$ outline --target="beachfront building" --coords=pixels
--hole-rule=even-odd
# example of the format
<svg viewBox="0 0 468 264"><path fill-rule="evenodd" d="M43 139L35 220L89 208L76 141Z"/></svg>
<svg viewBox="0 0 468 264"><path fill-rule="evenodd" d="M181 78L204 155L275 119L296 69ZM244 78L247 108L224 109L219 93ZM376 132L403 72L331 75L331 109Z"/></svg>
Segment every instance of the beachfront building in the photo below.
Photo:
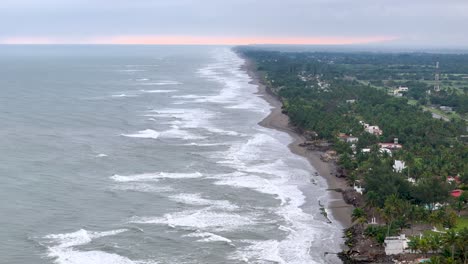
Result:
<svg viewBox="0 0 468 264"><path fill-rule="evenodd" d="M339 140L340 140L347 143L352 143L350 144L358 142L358 138L351 135L347 135L344 133L340 133L338 136Z"/></svg>
<svg viewBox="0 0 468 264"><path fill-rule="evenodd" d="M385 251L386 255L394 255L401 254L407 252L408 244L408 240L404 234L399 235L401 236L392 236L386 237L384 241Z"/></svg>

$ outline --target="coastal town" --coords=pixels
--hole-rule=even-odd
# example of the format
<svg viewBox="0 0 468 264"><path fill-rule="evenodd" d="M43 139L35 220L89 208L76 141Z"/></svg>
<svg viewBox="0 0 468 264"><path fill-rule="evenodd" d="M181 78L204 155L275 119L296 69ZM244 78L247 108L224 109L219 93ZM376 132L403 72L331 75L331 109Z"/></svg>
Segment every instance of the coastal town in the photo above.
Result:
<svg viewBox="0 0 468 264"><path fill-rule="evenodd" d="M458 78L456 82L448 81L455 76L468 76L468 70L463 62L468 60L468 56L463 55L459 65L448 64L444 81L439 82L439 69L427 64L429 59L421 55L402 54L399 62L394 54L356 54L268 51L252 48L242 48L238 51L255 65L254 70L260 82L266 86L270 93L281 101L283 114L288 116L291 128L303 138L299 146L311 152L319 151L321 160L336 167L336 172L328 178L329 183L338 179L343 187L333 190L342 194L344 201L352 206L348 221L341 219L345 226L344 235L346 247L340 255L344 263L467 263L468 251L468 158L466 108L468 85L465 78ZM397 60L398 67L385 64L385 59ZM448 61L452 55L437 55L441 60ZM375 71L380 68L386 75ZM355 71L354 64L362 71ZM378 59L379 64L371 65ZM405 63L413 66L403 67Z"/></svg>

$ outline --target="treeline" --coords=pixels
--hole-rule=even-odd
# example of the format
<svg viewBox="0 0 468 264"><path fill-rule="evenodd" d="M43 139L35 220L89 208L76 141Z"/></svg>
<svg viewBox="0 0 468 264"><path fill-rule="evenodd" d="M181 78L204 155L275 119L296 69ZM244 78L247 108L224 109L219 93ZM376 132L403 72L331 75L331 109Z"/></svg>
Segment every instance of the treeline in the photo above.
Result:
<svg viewBox="0 0 468 264"><path fill-rule="evenodd" d="M339 157L339 163L346 172L350 184L360 184L364 189L364 202L355 213L354 218L366 221L371 213L386 222L386 226L379 228L370 225L366 232L371 236L379 237L382 243L384 237L396 230L410 227L419 222L427 222L451 228L455 226L457 214L465 208L467 198L466 193L459 198L451 198L449 194L457 185L446 182L449 176L460 176L462 189L468 182L468 147L457 138L465 132L466 124L463 120L447 122L433 118L431 114L422 110L419 106L408 104L408 99L389 96L386 91L372 88L353 78L354 72L346 65L353 64L387 63L389 59L394 63L422 65L428 61L427 56L411 55L365 55L305 53L286 53L245 49L241 49L242 54L255 61L259 71L264 73L266 84L282 98L284 109L293 124L303 129L316 132L320 138L333 142ZM396 137L404 148L390 154L380 151L377 142L393 142ZM378 126L383 130L383 134L378 136L365 132L359 121ZM358 142L353 146L336 138L341 133L358 137ZM407 167L399 173L392 168L395 160L403 160ZM468 66L468 56L462 56L462 60L467 59ZM363 153L362 149L371 149ZM450 55L459 60L458 56Z"/></svg>

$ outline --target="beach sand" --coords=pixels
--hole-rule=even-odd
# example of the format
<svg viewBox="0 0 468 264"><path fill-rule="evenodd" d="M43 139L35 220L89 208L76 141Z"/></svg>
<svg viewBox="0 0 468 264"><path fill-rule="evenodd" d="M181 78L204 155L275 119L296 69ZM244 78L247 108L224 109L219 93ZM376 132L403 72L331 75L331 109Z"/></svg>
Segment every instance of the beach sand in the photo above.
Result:
<svg viewBox="0 0 468 264"><path fill-rule="evenodd" d="M351 225L351 214L354 207L345 203L341 193L336 191L336 189L344 189L349 188L344 179L338 178L335 176L336 172L336 165L331 162L325 162L320 159L320 157L323 152L317 151L311 151L299 146L299 144L305 141L304 137L297 132L294 127L290 125L288 116L282 113L281 109L282 105L281 101L275 95L271 93L265 85L261 83L258 75L255 71L255 65L248 59L244 58L246 62L245 63L244 68L252 79L252 83L257 85L259 94L273 107L271 113L263 120L259 124L264 127L274 129L288 133L294 140L289 146L290 150L296 154L305 157L321 176L325 178L327 182L332 201L328 205L326 208L332 213L334 219L336 219L345 229Z"/></svg>

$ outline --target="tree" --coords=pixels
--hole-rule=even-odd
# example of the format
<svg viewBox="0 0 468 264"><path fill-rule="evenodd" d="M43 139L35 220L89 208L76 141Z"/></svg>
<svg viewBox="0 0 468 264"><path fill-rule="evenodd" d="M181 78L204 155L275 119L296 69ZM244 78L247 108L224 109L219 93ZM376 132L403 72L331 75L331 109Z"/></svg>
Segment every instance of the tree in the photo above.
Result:
<svg viewBox="0 0 468 264"><path fill-rule="evenodd" d="M432 253L437 253L440 249L442 245L442 242L441 235L437 233L435 233L428 236L428 238L429 246Z"/></svg>
<svg viewBox="0 0 468 264"><path fill-rule="evenodd" d="M408 248L413 252L418 252L420 249L420 237L418 236L413 236L415 237L411 237L408 243Z"/></svg>
<svg viewBox="0 0 468 264"><path fill-rule="evenodd" d="M362 208L355 208L352 213L352 219L353 221L357 221L359 223L365 223L367 220L367 216L365 212Z"/></svg>
<svg viewBox="0 0 468 264"><path fill-rule="evenodd" d="M439 177L432 176L427 178L421 179L416 186L413 192L414 197L423 205L429 205L430 210L435 210L435 204L445 202L448 198L449 188L445 180Z"/></svg>
<svg viewBox="0 0 468 264"><path fill-rule="evenodd" d="M450 246L451 252L451 256L453 260L454 256L455 246L458 240L458 236L456 232L452 229L449 229L444 235L443 239L444 243Z"/></svg>
<svg viewBox="0 0 468 264"><path fill-rule="evenodd" d="M423 255L427 256L427 252L428 253L430 249L430 245L428 239L425 237L424 237L420 239L419 244L419 249Z"/></svg>

